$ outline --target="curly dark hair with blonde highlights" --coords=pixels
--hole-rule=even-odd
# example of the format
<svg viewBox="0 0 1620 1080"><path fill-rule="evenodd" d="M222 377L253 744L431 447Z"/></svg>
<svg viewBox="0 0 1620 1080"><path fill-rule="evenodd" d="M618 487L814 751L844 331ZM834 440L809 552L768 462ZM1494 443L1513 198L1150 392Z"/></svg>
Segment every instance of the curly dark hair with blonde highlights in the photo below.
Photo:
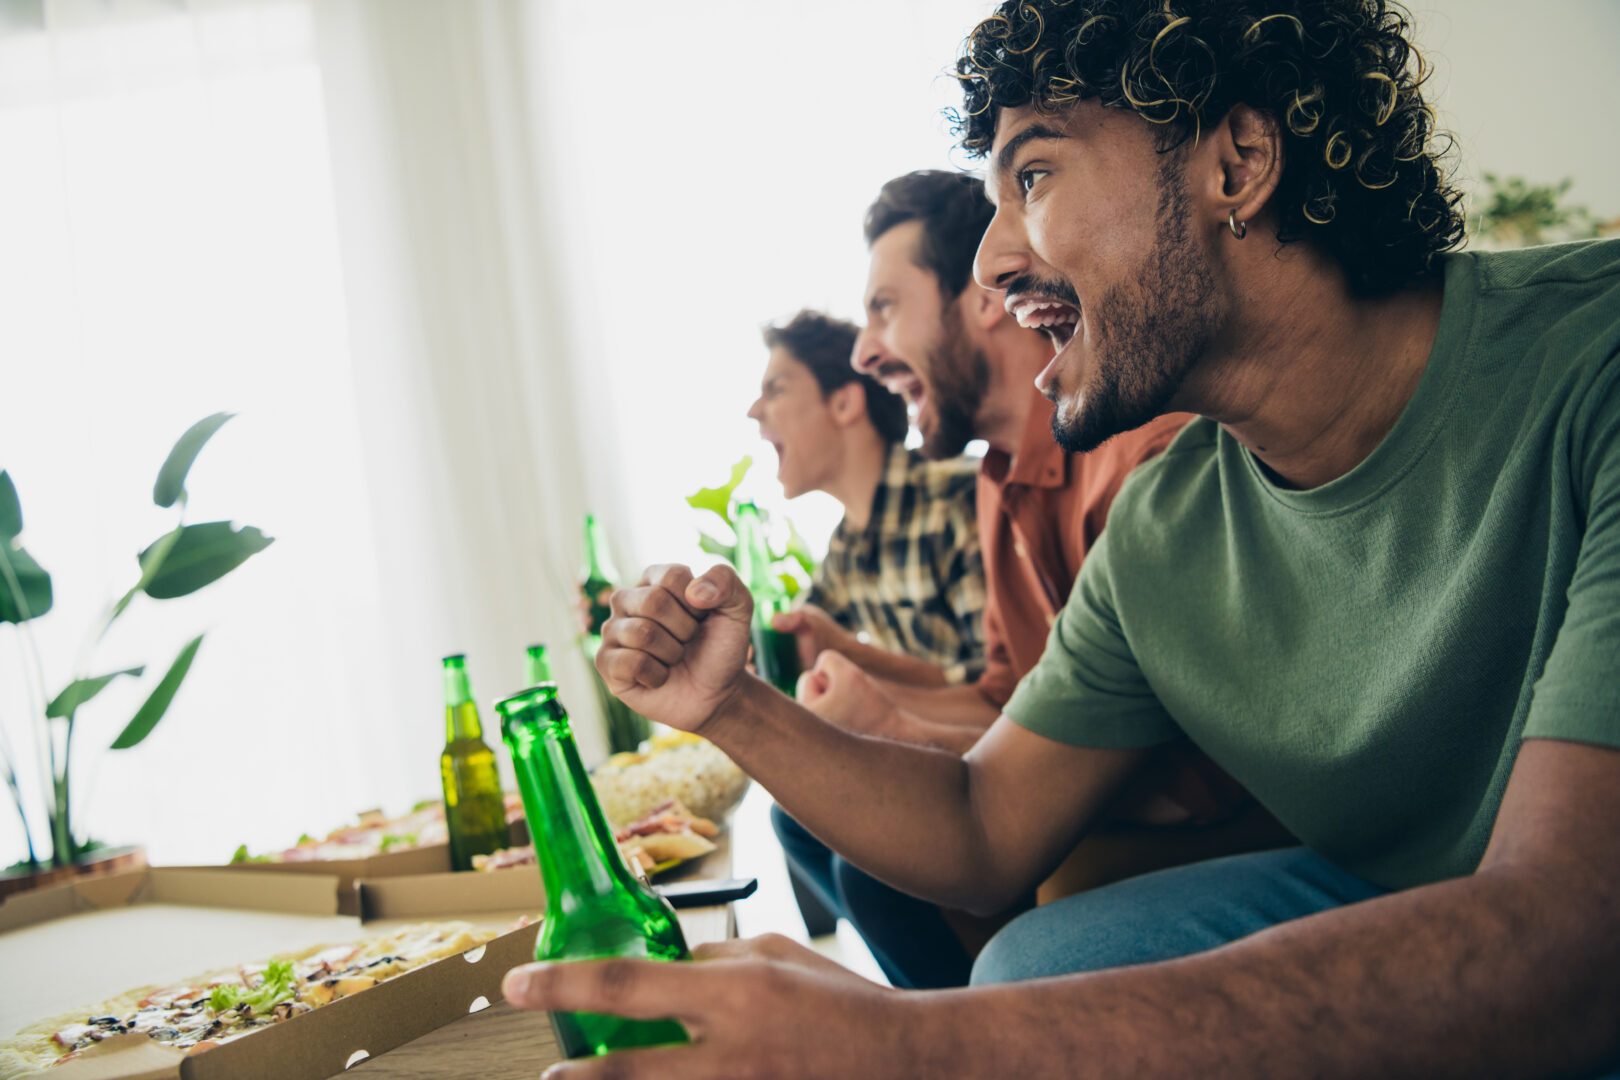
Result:
<svg viewBox="0 0 1620 1080"><path fill-rule="evenodd" d="M1381 295L1434 274L1437 255L1460 245L1465 221L1444 158L1451 146L1420 90L1430 71L1410 40L1411 17L1389 0L1009 0L971 32L955 68L965 101L954 121L964 150L982 157L992 146L999 109L1030 105L1047 112L1092 97L1105 107L1128 109L1162 128L1161 149L1180 147L1241 102L1276 119L1284 147L1283 172L1272 204L1279 218L1278 242L1308 241L1338 260L1358 295Z"/></svg>

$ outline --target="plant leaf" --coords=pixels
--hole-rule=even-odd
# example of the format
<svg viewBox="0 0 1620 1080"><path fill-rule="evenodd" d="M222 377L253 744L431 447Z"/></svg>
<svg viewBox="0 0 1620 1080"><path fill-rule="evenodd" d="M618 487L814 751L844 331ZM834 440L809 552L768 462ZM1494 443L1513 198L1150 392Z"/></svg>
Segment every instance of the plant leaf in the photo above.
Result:
<svg viewBox="0 0 1620 1080"><path fill-rule="evenodd" d="M147 595L155 599L170 599L190 594L216 581L271 544L274 539L264 535L255 527L234 528L231 523L222 521L185 526L167 554L142 588ZM144 569L149 556L163 539L139 555Z"/></svg>
<svg viewBox="0 0 1620 1080"><path fill-rule="evenodd" d="M46 614L54 604L51 577L25 550L15 544L15 539L0 537L0 622L19 624Z"/></svg>
<svg viewBox="0 0 1620 1080"><path fill-rule="evenodd" d="M144 665L87 679L74 680L47 706L46 713L47 718L63 718L71 716L78 708L98 694L114 679L120 676L140 676L144 671Z"/></svg>
<svg viewBox="0 0 1620 1080"><path fill-rule="evenodd" d="M777 575L788 598L792 600L801 590L801 586L797 578L790 574L785 573Z"/></svg>
<svg viewBox="0 0 1620 1080"><path fill-rule="evenodd" d="M171 507L185 492L185 480L196 458L205 444L235 413L219 412L204 418L191 426L174 445L159 472L153 491L154 503L160 507Z"/></svg>
<svg viewBox="0 0 1620 1080"><path fill-rule="evenodd" d="M204 636L200 634L183 648L162 679L125 728L111 745L111 749L126 749L136 746L147 737L165 713L179 687L186 676Z"/></svg>
<svg viewBox="0 0 1620 1080"><path fill-rule="evenodd" d="M795 560L808 576L813 578L815 573L815 566L814 557L807 542L797 530L791 519L787 519L789 534L784 557L790 557Z"/></svg>
<svg viewBox="0 0 1620 1080"><path fill-rule="evenodd" d="M720 556L731 562L735 562L735 545L727 544L700 530L700 536L699 545L702 550L708 553Z"/></svg>
<svg viewBox="0 0 1620 1080"><path fill-rule="evenodd" d="M20 503L14 483L6 471L0 471L0 541L8 541L20 535L23 527Z"/></svg>
<svg viewBox="0 0 1620 1080"><path fill-rule="evenodd" d="M715 488L702 488L686 498L687 503L695 509L706 509L715 513L730 525L729 505L732 493L740 483L753 463L752 456L746 455L732 466L730 478L725 485Z"/></svg>

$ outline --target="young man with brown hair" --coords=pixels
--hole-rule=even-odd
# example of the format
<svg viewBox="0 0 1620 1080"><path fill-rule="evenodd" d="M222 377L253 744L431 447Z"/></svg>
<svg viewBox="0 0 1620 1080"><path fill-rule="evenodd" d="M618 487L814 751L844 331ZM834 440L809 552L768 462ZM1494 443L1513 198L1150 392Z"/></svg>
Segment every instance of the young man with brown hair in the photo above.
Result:
<svg viewBox="0 0 1620 1080"><path fill-rule="evenodd" d="M762 333L770 354L758 397L747 413L778 454L778 479L789 500L815 490L830 494L845 508L805 599L832 622L840 646L883 677L926 685L948 685L973 680L983 668L984 579L975 518L975 461L958 457L933 462L903 445L908 426L904 401L872 379L853 370L848 360L860 331L853 324L807 309Z"/></svg>
<svg viewBox="0 0 1620 1080"><path fill-rule="evenodd" d="M720 743L789 808L861 864L918 893L988 908L1041 874L1161 739L1191 736L1300 836L1304 847L1152 874L1038 909L1009 926L981 958L973 989L926 995L877 990L778 940L712 949L690 967L626 962L515 970L507 994L520 1005L679 1017L699 1044L568 1066L557 1077L700 1076L707 1070L794 1076L1594 1077L1620 1075L1620 661L1620 242L1595 242L1497 254L1455 254L1462 222L1439 162L1406 17L1383 0L1015 1L975 29L958 69L965 91L964 145L988 156L997 215L981 246L976 273L1025 321L1047 321L1058 352L1042 375L1064 444L1080 448L1174 406L1203 416L1123 489L1038 667L966 759L892 742L878 751L770 694L740 671L749 602L732 574L655 567L642 587L621 592L600 669L640 709ZM658 627L651 650L627 647L622 632ZM949 851L919 849L942 830L960 839Z"/></svg>

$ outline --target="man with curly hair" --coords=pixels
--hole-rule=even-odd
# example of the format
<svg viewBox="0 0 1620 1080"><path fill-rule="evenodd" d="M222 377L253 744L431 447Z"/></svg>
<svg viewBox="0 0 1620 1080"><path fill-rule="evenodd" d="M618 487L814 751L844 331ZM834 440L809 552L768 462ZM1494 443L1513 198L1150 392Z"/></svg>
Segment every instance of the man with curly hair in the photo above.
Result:
<svg viewBox="0 0 1620 1080"><path fill-rule="evenodd" d="M1054 435L1081 449L1175 407L1202 415L1126 484L1034 671L966 759L896 744L880 753L782 703L741 672L749 601L733 574L655 567L642 587L620 593L599 665L618 693L651 716L715 739L809 828L873 873L918 894L988 910L1040 876L1156 744L1189 736L1291 828L1305 846L1142 876L1027 913L989 944L969 990L909 995L870 987L777 940L717 949L691 968L622 962L515 971L507 989L517 1004L681 1018L699 1044L559 1070L557 1076L1620 1077L1620 243L1601 241L1498 254L1455 254L1461 220L1440 164L1405 14L1382 0L1010 0L971 34L961 61L964 147L987 157L996 216L981 245L975 276L1058 347L1039 384L1057 402Z"/></svg>

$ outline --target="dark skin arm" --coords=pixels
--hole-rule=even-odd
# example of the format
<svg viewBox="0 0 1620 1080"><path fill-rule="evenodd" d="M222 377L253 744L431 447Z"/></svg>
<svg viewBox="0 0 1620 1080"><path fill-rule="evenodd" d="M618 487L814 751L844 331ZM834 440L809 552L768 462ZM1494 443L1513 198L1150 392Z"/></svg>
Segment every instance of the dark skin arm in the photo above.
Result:
<svg viewBox="0 0 1620 1080"><path fill-rule="evenodd" d="M545 1074L554 1080L682 1080L728 1076L815 1077L1075 1077L1120 1078L1439 1078L1588 1076L1620 1061L1620 859L1620 751L1552 740L1528 740L1520 752L1487 853L1476 873L1287 923L1202 955L1126 969L959 991L908 993L875 987L780 939L733 943L692 966L620 961L522 967L508 974L505 995L520 1007L614 1012L637 1017L674 1016L686 1024L698 1045L621 1053L559 1066Z"/></svg>
<svg viewBox="0 0 1620 1080"><path fill-rule="evenodd" d="M1145 752L1071 747L1034 734L1003 718L963 757L959 753L858 735L830 724L743 670L753 601L730 567L717 567L695 581L686 567L668 566L651 568L639 587L616 591L596 663L611 690L643 716L712 739L804 826L859 867L898 888L945 905L986 913L998 911L1042 879L1070 851L1087 825L1135 771Z"/></svg>

